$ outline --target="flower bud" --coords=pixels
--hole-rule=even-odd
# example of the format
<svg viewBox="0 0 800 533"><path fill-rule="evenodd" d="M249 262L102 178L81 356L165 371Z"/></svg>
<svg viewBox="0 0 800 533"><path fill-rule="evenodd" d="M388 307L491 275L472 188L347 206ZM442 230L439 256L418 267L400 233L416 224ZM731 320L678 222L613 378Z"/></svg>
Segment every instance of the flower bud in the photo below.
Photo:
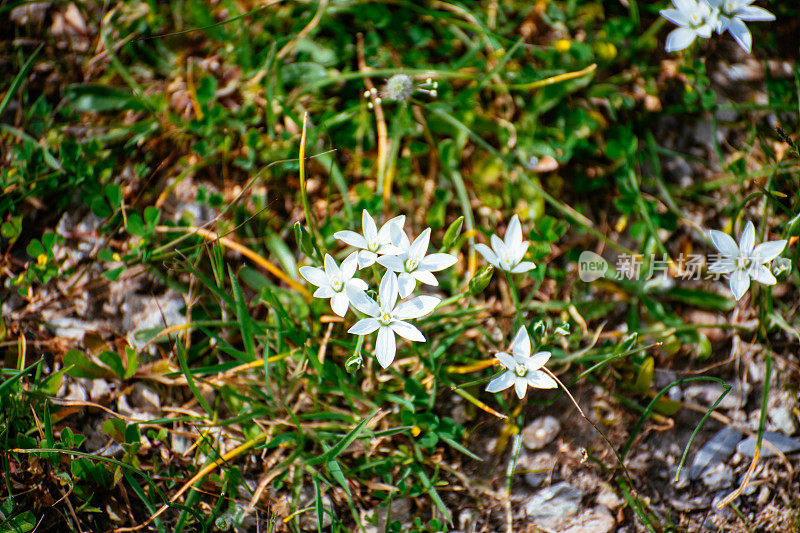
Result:
<svg viewBox="0 0 800 533"><path fill-rule="evenodd" d="M468 286L469 293L474 296L483 291L488 285L492 277L494 269L493 265L487 265L472 278L470 280Z"/></svg>

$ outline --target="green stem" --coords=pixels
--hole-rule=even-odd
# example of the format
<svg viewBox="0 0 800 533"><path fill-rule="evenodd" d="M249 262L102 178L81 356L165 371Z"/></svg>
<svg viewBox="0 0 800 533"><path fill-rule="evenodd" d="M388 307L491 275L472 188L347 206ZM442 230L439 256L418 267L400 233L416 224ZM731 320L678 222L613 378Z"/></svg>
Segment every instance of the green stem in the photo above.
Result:
<svg viewBox="0 0 800 533"><path fill-rule="evenodd" d="M511 294L515 310L515 319L514 330L518 329L523 323L521 308L518 292L517 288L514 282L512 273L506 272L506 278L508 282L509 287L509 291Z"/></svg>

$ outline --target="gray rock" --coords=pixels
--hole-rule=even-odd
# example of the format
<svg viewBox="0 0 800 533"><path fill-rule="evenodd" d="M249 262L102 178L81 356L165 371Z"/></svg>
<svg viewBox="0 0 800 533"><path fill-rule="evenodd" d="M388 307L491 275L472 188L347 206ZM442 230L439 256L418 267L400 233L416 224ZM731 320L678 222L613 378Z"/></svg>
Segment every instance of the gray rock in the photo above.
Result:
<svg viewBox="0 0 800 533"><path fill-rule="evenodd" d="M560 529L562 533L608 533L612 531L616 524L615 520L607 508L602 506L598 506L593 509L586 510L567 524L564 529Z"/></svg>
<svg viewBox="0 0 800 533"><path fill-rule="evenodd" d="M781 433L773 432L764 432L763 440L769 442L784 454L793 453L800 450L800 440L789 437ZM736 450L743 455L750 457L754 456L757 437L755 435L743 440L736 445ZM775 451L762 442L760 453L760 457L768 457L776 455Z"/></svg>
<svg viewBox="0 0 800 533"><path fill-rule="evenodd" d="M568 519L577 514L584 493L565 482L561 482L538 492L523 502L522 507L526 516L532 519L538 525L545 528L556 529Z"/></svg>
<svg viewBox="0 0 800 533"><path fill-rule="evenodd" d="M561 428L559 421L554 416L545 416L537 419L523 429L521 436L522 442L525 447L531 450L539 450L551 442L558 434Z"/></svg>
<svg viewBox="0 0 800 533"><path fill-rule="evenodd" d="M694 459L690 469L690 479L697 479L707 468L712 467L728 458L733 453L736 448L736 444L741 440L742 433L731 426L727 426L718 432L699 450Z"/></svg>

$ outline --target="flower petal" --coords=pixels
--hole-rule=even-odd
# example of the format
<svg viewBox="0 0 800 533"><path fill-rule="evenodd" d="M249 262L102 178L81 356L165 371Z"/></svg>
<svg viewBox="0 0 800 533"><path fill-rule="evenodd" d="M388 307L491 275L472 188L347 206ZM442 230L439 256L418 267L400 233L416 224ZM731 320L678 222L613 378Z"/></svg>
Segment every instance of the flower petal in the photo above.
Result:
<svg viewBox="0 0 800 533"><path fill-rule="evenodd" d="M740 237L739 244L739 250L741 255L749 255L754 250L755 242L755 228L752 221L748 221Z"/></svg>
<svg viewBox="0 0 800 533"><path fill-rule="evenodd" d="M532 262L524 261L515 266L511 271L513 273L524 273L536 268L536 265Z"/></svg>
<svg viewBox="0 0 800 533"><path fill-rule="evenodd" d="M491 380L487 386L486 391L492 393L499 392L506 389L511 386L514 382L514 372L508 371L495 378Z"/></svg>
<svg viewBox="0 0 800 533"><path fill-rule="evenodd" d="M750 271L749 274L752 279L766 285L774 285L778 282L774 276L765 265L759 264L753 266Z"/></svg>
<svg viewBox="0 0 800 533"><path fill-rule="evenodd" d="M731 236L723 232L715 230L709 230L709 237L716 249L722 254L729 257L737 257L739 254L739 248Z"/></svg>
<svg viewBox="0 0 800 533"><path fill-rule="evenodd" d="M361 269L368 267L374 264L378 257L376 253L366 250L360 250L358 257L358 267Z"/></svg>
<svg viewBox="0 0 800 533"><path fill-rule="evenodd" d="M740 19L746 21L771 21L775 20L775 15L765 9L755 6L745 6L738 9L736 15Z"/></svg>
<svg viewBox="0 0 800 533"><path fill-rule="evenodd" d="M551 356L551 353L547 351L541 351L531 355L526 367L530 370L535 370L541 368L548 361Z"/></svg>
<svg viewBox="0 0 800 533"><path fill-rule="evenodd" d="M378 264L392 271L397 272L402 272L405 270L404 265L404 256L390 255L385 255L387 256L382 256L377 259Z"/></svg>
<svg viewBox="0 0 800 533"><path fill-rule="evenodd" d="M378 233L379 242L384 243L392 243L393 241L392 237L394 232L399 232L395 234L399 237L399 235L402 231L405 220L405 215L400 215L389 220L382 226Z"/></svg>
<svg viewBox="0 0 800 533"><path fill-rule="evenodd" d="M730 275L729 285L734 297L738 301L746 293L749 288L750 282L750 277L746 271L737 270Z"/></svg>
<svg viewBox="0 0 800 533"><path fill-rule="evenodd" d="M438 281L436 277L432 272L415 270L411 275L415 278L422 283L434 286L438 286Z"/></svg>
<svg viewBox="0 0 800 533"><path fill-rule="evenodd" d="M316 267L304 266L299 268L299 271L302 277L312 284L319 287L329 287L329 281L328 277L322 269Z"/></svg>
<svg viewBox="0 0 800 533"><path fill-rule="evenodd" d="M679 27L671 32L668 36L665 48L667 52L672 52L682 50L688 47L696 38L696 34L694 30L687 28Z"/></svg>
<svg viewBox="0 0 800 533"><path fill-rule="evenodd" d="M762 243L755 247L752 254L752 258L758 263L765 263L771 261L780 255L783 251L787 242L786 240L779 240L777 241L770 241Z"/></svg>
<svg viewBox="0 0 800 533"><path fill-rule="evenodd" d="M498 259L494 252L490 248L484 244L475 244L475 250L479 252L484 258L487 262L496 267L499 267Z"/></svg>
<svg viewBox="0 0 800 533"><path fill-rule="evenodd" d="M333 237L347 244L359 248L367 248L367 242L365 238L361 235L353 231L348 230L339 231L334 233Z"/></svg>
<svg viewBox="0 0 800 533"><path fill-rule="evenodd" d="M324 258L324 268L326 274L329 279L336 277L340 275L340 270L334 258L327 253Z"/></svg>
<svg viewBox="0 0 800 533"><path fill-rule="evenodd" d="M409 248L408 253L409 258L413 258L420 262L426 254L429 244L431 229L427 227L414 241Z"/></svg>
<svg viewBox="0 0 800 533"><path fill-rule="evenodd" d="M413 291L415 289L417 280L413 275L402 271L398 277L398 283L399 293L401 298L405 298L409 296Z"/></svg>
<svg viewBox="0 0 800 533"><path fill-rule="evenodd" d="M739 18L732 18L727 25L727 30L744 51L749 54L751 52L752 42L752 36L746 25Z"/></svg>
<svg viewBox="0 0 800 533"><path fill-rule="evenodd" d="M358 265L358 260L359 252L353 252L346 257L341 266L341 270L342 280L345 281L350 280L354 275L357 269Z"/></svg>
<svg viewBox="0 0 800 533"><path fill-rule="evenodd" d="M507 228L504 239L505 244L507 248L514 249L522 243L522 231L520 222L517 214L514 214Z"/></svg>
<svg viewBox="0 0 800 533"><path fill-rule="evenodd" d="M504 241L494 234L490 236L490 241L492 249L497 257L499 262L503 261L507 255L507 248Z"/></svg>
<svg viewBox="0 0 800 533"><path fill-rule="evenodd" d="M421 342L427 342L421 331L410 323L403 321L394 321L389 326L396 334L410 341Z"/></svg>
<svg viewBox="0 0 800 533"><path fill-rule="evenodd" d="M371 317L377 317L380 313L380 309L378 303L363 292L358 293L352 293L348 295L353 306L359 311Z"/></svg>
<svg viewBox="0 0 800 533"><path fill-rule="evenodd" d="M514 370L516 366L516 361L514 357L504 352L495 353L495 356L506 369L510 370Z"/></svg>
<svg viewBox="0 0 800 533"><path fill-rule="evenodd" d="M536 388L545 389L557 388L557 384L556 381L544 372L538 370L536 371L530 371L526 374L525 378L529 386Z"/></svg>
<svg viewBox="0 0 800 533"><path fill-rule="evenodd" d="M359 335L364 335L369 334L377 330L381 326L378 320L374 318L364 318L355 323L353 326L348 329L348 333Z"/></svg>
<svg viewBox="0 0 800 533"><path fill-rule="evenodd" d="M524 398L527 387L527 380L524 378L514 377L514 387L517 395L520 400Z"/></svg>
<svg viewBox="0 0 800 533"><path fill-rule="evenodd" d="M369 288L367 283L365 281L358 278L353 278L345 281L345 290L349 292L361 292L365 291Z"/></svg>
<svg viewBox="0 0 800 533"><path fill-rule="evenodd" d="M333 290L333 288L329 286L325 286L317 288L313 294L313 297L323 299L330 298L337 294L337 292Z"/></svg>
<svg viewBox="0 0 800 533"><path fill-rule="evenodd" d="M716 273L724 274L728 274L736 270L737 268L736 262L734 260L726 258L715 262L708 267L708 271Z"/></svg>
<svg viewBox="0 0 800 533"><path fill-rule="evenodd" d="M331 299L331 307L335 314L341 317L345 316L349 308L349 299L346 293L341 292L335 294Z"/></svg>
<svg viewBox="0 0 800 533"><path fill-rule="evenodd" d="M529 241L525 241L518 244L513 248L507 250L511 260L512 264L517 264L521 262L525 255L529 247L530 243Z"/></svg>
<svg viewBox="0 0 800 533"><path fill-rule="evenodd" d="M452 266L457 262L457 258L452 255L444 253L434 253L423 258L418 267L418 270L437 271L443 270Z"/></svg>
<svg viewBox="0 0 800 533"><path fill-rule="evenodd" d="M422 317L431 313L440 302L440 298L432 296L422 295L401 303L394 309L393 315L400 320L416 319Z"/></svg>
<svg viewBox="0 0 800 533"><path fill-rule="evenodd" d="M689 21L685 14L679 10L670 8L671 9L664 9L660 11L660 15L669 21L679 26L683 26L684 27L689 26Z"/></svg>
<svg viewBox="0 0 800 533"><path fill-rule="evenodd" d="M367 243L375 241L378 237L378 233L376 225L373 218L372 218L365 208L362 212L362 229L365 239Z"/></svg>
<svg viewBox="0 0 800 533"><path fill-rule="evenodd" d="M398 279L396 274L389 269L384 275L381 281L379 289L379 294L380 308L382 312L390 312L394 309L398 295Z"/></svg>
<svg viewBox="0 0 800 533"><path fill-rule="evenodd" d="M378 329L378 331L375 348L375 354L379 363L383 368L387 368L394 360L396 352L396 341L394 332L388 327L383 326Z"/></svg>
<svg viewBox="0 0 800 533"><path fill-rule="evenodd" d="M528 333L525 327L521 325L511 345L512 353L515 356L522 356L526 358L531 354L531 345Z"/></svg>

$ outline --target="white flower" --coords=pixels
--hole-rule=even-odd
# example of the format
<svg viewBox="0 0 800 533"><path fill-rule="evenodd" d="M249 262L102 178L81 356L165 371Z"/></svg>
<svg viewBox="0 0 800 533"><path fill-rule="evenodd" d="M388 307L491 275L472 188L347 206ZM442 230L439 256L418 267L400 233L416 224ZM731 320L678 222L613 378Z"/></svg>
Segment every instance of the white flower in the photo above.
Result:
<svg viewBox="0 0 800 533"><path fill-rule="evenodd" d="M339 316L344 317L348 310L349 304L368 299L364 291L368 288L367 282L353 277L357 267L357 252L352 252L342 263L341 268L337 265L335 260L327 253L324 258L324 269L315 267L304 266L299 269L302 276L310 283L318 287L312 296L323 299L330 298L333 311Z"/></svg>
<svg viewBox="0 0 800 533"><path fill-rule="evenodd" d="M496 353L495 356L507 370L488 384L486 390L493 393L501 391L513 385L519 399L523 398L528 387L539 388L557 388L556 381L543 371L539 370L549 360L551 353L544 351L535 353L531 357L531 344L526 328L521 326L512 342L511 355L503 352Z"/></svg>
<svg viewBox="0 0 800 533"><path fill-rule="evenodd" d="M404 298L410 295L416 286L416 281L438 287L438 282L433 273L450 267L458 261L455 256L443 253L436 253L426 256L431 232L430 228L426 228L411 244L406 234L402 235L399 245L403 251L400 255L392 256L385 255L376 261L386 268L399 274L398 279L400 297Z"/></svg>
<svg viewBox="0 0 800 533"><path fill-rule="evenodd" d="M404 234L402 230L406 216L401 215L388 221L378 230L374 221L367 211L363 209L362 216L362 227L363 235L347 230L335 232L334 237L361 250L358 254L358 268L368 267L375 263L379 255L387 254L396 255L403 251L395 245Z"/></svg>
<svg viewBox="0 0 800 533"><path fill-rule="evenodd" d="M724 274L730 274L729 285L735 299L739 300L748 290L751 278L763 284L770 285L776 284L776 279L766 265L780 254L786 246L787 240L769 241L755 246L755 229L752 222L748 222L742 234L738 246L728 234L715 230L710 230L709 235L712 242L723 257L709 266L709 271Z"/></svg>
<svg viewBox="0 0 800 533"><path fill-rule="evenodd" d="M752 39L752 35L743 21L770 21L775 20L775 16L770 12L762 8L750 5L755 0L707 0L710 5L719 11L719 22L716 29L717 33L721 34L727 30L736 41L747 53L751 53Z"/></svg>
<svg viewBox="0 0 800 533"><path fill-rule="evenodd" d="M396 334L410 341L425 342L425 337L418 329L405 320L420 318L432 312L441 299L431 296L419 296L407 301L397 304L398 294L398 279L395 273L387 270L381 281L377 302L368 297L364 300L353 304L369 318L361 319L347 331L352 334L363 335L378 331L375 347L375 355L383 368L388 367L394 359L396 352Z"/></svg>
<svg viewBox="0 0 800 533"><path fill-rule="evenodd" d="M674 23L680 27L671 32L667 38L666 51L671 52L687 48L698 36L708 39L718 24L718 10L712 10L705 0L672 0L676 9L665 9L660 11L661 16Z"/></svg>
<svg viewBox="0 0 800 533"><path fill-rule="evenodd" d="M475 244L475 249L491 264L495 267L511 273L524 273L536 267L534 263L522 260L529 246L529 241L522 241L522 229L516 213L512 218L507 228L503 241L496 235L491 236L492 249L483 244Z"/></svg>

